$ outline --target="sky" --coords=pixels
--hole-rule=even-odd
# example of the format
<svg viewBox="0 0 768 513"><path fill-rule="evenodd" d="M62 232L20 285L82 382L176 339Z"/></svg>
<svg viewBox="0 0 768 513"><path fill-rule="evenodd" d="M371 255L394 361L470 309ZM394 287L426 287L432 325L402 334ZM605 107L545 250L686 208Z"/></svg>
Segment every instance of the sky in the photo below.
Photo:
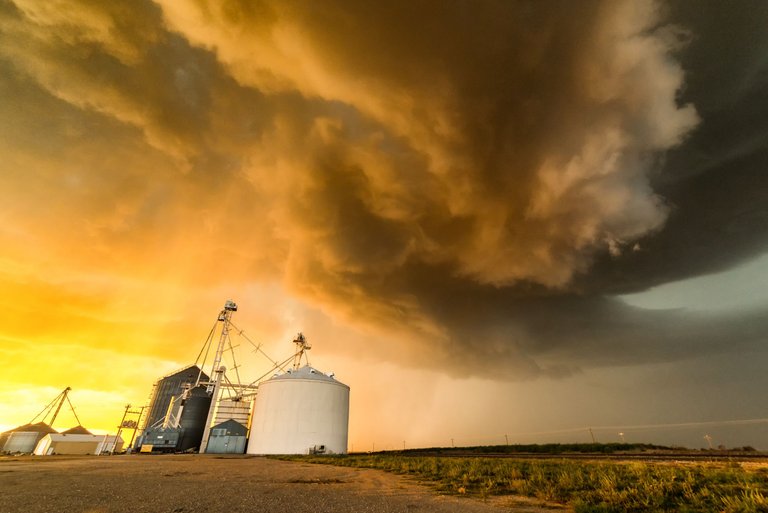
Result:
<svg viewBox="0 0 768 513"><path fill-rule="evenodd" d="M81 422L88 428L113 432L126 404L143 405L156 378L194 362L226 299L236 301L240 373L253 380L270 367L249 340L276 359L288 357L299 330L313 343L309 361L351 387L350 450L503 443L625 441L704 447L707 434L715 445L768 447L768 174L768 5L763 2L627 1L338 2L199 0L64 1L0 0L0 372L0 428L27 423L67 385ZM57 428L77 423L64 411Z"/></svg>

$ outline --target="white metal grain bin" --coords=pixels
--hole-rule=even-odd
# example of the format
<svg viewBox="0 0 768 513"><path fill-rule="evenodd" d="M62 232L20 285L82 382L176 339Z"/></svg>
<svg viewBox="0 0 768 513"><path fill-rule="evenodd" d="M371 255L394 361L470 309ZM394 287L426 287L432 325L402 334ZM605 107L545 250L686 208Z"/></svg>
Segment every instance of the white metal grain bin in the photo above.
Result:
<svg viewBox="0 0 768 513"><path fill-rule="evenodd" d="M311 367L307 366L274 377L260 384L255 403L247 452L251 454L306 454L313 451L340 454L347 453L349 406L349 387Z"/></svg>

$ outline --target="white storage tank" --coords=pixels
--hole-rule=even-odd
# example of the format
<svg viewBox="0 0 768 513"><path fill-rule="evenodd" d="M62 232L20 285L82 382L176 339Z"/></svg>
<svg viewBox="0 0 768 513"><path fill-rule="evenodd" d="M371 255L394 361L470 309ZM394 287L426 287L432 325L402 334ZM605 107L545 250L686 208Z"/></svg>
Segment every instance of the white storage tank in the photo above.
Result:
<svg viewBox="0 0 768 513"><path fill-rule="evenodd" d="M349 408L349 387L335 380L333 375L326 375L311 367L306 366L277 376L260 384L255 402L247 452L251 454L304 454L315 452L342 454L347 453Z"/></svg>

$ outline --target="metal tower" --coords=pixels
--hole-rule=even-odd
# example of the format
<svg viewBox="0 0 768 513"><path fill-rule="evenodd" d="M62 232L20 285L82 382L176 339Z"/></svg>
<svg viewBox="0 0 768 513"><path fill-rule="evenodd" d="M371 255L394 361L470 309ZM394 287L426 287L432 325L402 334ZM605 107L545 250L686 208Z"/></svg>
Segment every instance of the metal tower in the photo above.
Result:
<svg viewBox="0 0 768 513"><path fill-rule="evenodd" d="M215 354L212 369L211 380L205 384L207 393L211 395L211 401L201 443L200 442L199 453L205 453L207 448L211 425L216 409L221 382L222 383L226 369L221 363L224 351L227 345L232 314L237 310L237 305L231 300L227 300L223 310L219 313L218 322L222 322L222 327L217 348Z"/></svg>
<svg viewBox="0 0 768 513"><path fill-rule="evenodd" d="M71 411L78 423L78 425L82 425L71 402L68 397L69 392L71 391L71 387L66 387L60 394L55 397L47 406L30 421L30 424L34 423L37 418L43 415L41 421L45 422L46 418L52 413L52 417L48 425L52 427L65 401L68 403ZM54 404L55 406L55 412L54 409Z"/></svg>

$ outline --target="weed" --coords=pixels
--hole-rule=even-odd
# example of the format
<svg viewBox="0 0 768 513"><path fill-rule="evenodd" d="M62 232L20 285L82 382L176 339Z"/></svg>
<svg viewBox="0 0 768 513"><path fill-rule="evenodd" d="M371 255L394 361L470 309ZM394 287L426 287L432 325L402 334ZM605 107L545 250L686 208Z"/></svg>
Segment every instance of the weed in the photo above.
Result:
<svg viewBox="0 0 768 513"><path fill-rule="evenodd" d="M378 454L372 455L284 457L309 462L378 469L396 473L412 475L432 484L440 491L484 498L493 495L522 495L571 505L577 513L640 512L676 511L694 513L718 512L737 513L768 512L768 475L759 469L751 470L735 462L674 464L651 462L636 462L552 460L537 460L506 458L419 456Z"/></svg>

